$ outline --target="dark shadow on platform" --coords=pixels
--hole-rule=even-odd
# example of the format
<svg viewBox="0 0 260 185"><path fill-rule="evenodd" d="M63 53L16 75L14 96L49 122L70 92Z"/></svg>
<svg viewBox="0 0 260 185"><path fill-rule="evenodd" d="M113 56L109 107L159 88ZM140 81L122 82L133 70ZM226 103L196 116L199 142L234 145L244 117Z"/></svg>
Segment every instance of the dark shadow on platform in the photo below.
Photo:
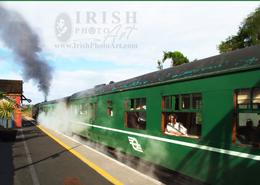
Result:
<svg viewBox="0 0 260 185"><path fill-rule="evenodd" d="M30 120L32 121L24 119L22 121L22 125L23 129L25 127L31 127L37 125L37 122L34 120Z"/></svg>
<svg viewBox="0 0 260 185"><path fill-rule="evenodd" d="M13 157L12 159L13 153L12 149L13 143L14 142L3 142L1 139L0 141L0 184L7 185L13 185L14 170L13 161Z"/></svg>
<svg viewBox="0 0 260 185"><path fill-rule="evenodd" d="M37 129L35 129L35 127L37 124L33 119L32 121L23 119L22 122L22 127L23 125L22 132L20 130L17 137L16 142L22 142L31 139L39 137L48 137L48 136L44 134L41 130ZM33 162L33 163L22 166L15 169L14 170L14 171L18 171L25 168L29 167L29 166L37 164L41 162L49 159L53 159L58 157L62 154L80 146L80 144L76 146L69 149L65 149L61 151L46 157L40 160ZM21 133L23 133L23 137L22 138Z"/></svg>
<svg viewBox="0 0 260 185"><path fill-rule="evenodd" d="M67 150L68 149L65 149L61 151L51 155L40 160L34 162L30 164L19 167L14 169L14 171L18 171L22 169L26 168L32 165L34 165L49 159L53 159L57 158L62 154L66 152L70 152L69 151L80 146L80 144L78 145Z"/></svg>
<svg viewBox="0 0 260 185"><path fill-rule="evenodd" d="M24 119L23 119L22 122L22 128L20 129L19 130L19 131L16 138L16 142L21 142L25 140L28 140L39 137L46 137L46 135L42 133L39 129L31 129L31 127L36 127L34 126L38 124L33 120L32 121ZM24 139L21 134L21 129L22 129L22 130L24 137Z"/></svg>

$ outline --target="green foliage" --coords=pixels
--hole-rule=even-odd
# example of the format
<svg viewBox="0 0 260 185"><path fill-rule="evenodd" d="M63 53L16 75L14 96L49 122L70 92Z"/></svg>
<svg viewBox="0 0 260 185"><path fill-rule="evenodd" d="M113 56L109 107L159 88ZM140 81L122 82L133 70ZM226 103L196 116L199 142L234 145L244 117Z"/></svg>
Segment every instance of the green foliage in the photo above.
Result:
<svg viewBox="0 0 260 185"><path fill-rule="evenodd" d="M0 91L0 98L1 100L4 96L4 93Z"/></svg>
<svg viewBox="0 0 260 185"><path fill-rule="evenodd" d="M163 63L168 59L172 60L171 61L172 67L186 63L190 63L189 62L188 58L184 56L181 52L177 51L172 52L170 51L168 52L164 52L162 62Z"/></svg>
<svg viewBox="0 0 260 185"><path fill-rule="evenodd" d="M24 116L28 116L31 117L32 115L32 105L25 105L27 106L23 106L21 110L22 111L22 115Z"/></svg>
<svg viewBox="0 0 260 185"><path fill-rule="evenodd" d="M160 70L164 69L163 68L162 61L158 60L157 63L157 68Z"/></svg>
<svg viewBox="0 0 260 185"><path fill-rule="evenodd" d="M0 116L1 118L10 119L14 110L14 108L15 108L13 103L6 100L1 100L0 103Z"/></svg>
<svg viewBox="0 0 260 185"><path fill-rule="evenodd" d="M27 105L22 107L22 112L28 112L32 111L32 106L31 105Z"/></svg>
<svg viewBox="0 0 260 185"><path fill-rule="evenodd" d="M219 52L222 53L228 52L234 50L251 46L258 44L260 44L260 7L258 7L255 11L250 14L243 22L239 29L238 33L236 35L230 36L224 41L222 41L218 47Z"/></svg>

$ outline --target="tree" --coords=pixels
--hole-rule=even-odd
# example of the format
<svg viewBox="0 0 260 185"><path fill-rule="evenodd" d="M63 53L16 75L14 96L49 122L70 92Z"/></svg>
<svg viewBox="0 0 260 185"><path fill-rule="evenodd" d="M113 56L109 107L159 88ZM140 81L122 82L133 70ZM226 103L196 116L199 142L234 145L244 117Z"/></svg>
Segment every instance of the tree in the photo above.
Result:
<svg viewBox="0 0 260 185"><path fill-rule="evenodd" d="M163 69L163 65L161 60L157 60L157 67L160 71L161 70Z"/></svg>
<svg viewBox="0 0 260 185"><path fill-rule="evenodd" d="M170 51L166 52L164 52L162 61L158 60L157 62L158 66L157 67L158 69L162 69L163 68L162 64L168 59L172 60L171 61L171 63L172 67L186 63L190 63L189 62L188 58L184 56L181 52L177 51L172 52Z"/></svg>
<svg viewBox="0 0 260 185"><path fill-rule="evenodd" d="M239 29L236 35L230 36L224 41L222 41L218 47L219 52L222 53L228 52L234 50L251 46L258 44L260 44L260 6L246 18L244 20L239 28Z"/></svg>

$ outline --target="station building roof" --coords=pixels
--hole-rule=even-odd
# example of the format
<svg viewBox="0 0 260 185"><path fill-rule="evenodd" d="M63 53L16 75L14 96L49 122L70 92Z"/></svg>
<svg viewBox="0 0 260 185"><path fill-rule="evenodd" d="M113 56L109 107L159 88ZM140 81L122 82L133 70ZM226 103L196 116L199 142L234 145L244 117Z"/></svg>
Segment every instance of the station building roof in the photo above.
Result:
<svg viewBox="0 0 260 185"><path fill-rule="evenodd" d="M12 80L0 79L0 92L7 94L22 94L23 92L23 81L21 80Z"/></svg>
<svg viewBox="0 0 260 185"><path fill-rule="evenodd" d="M227 73L235 72L257 68L260 68L260 45L250 47L246 48L237 50L230 52L207 58L195 61L178 66L172 67L162 70L157 71L133 78L115 83L110 84L106 85L99 85L94 88L83 91L73 94L70 98L74 99L96 95L105 94L114 92L127 90L131 89L140 88L166 83L192 79L206 77L214 75L219 75Z"/></svg>

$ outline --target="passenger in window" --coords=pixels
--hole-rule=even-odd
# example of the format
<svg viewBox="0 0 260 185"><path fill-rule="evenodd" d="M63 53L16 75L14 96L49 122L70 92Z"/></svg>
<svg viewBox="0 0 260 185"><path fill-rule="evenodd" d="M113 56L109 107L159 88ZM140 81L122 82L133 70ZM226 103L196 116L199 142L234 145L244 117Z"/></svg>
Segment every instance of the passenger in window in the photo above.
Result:
<svg viewBox="0 0 260 185"><path fill-rule="evenodd" d="M138 129L145 129L146 125L146 113L144 112L136 112L136 116L137 120Z"/></svg>
<svg viewBox="0 0 260 185"><path fill-rule="evenodd" d="M258 124L256 128L259 129L260 129L260 120L258 120Z"/></svg>
<svg viewBox="0 0 260 185"><path fill-rule="evenodd" d="M127 126L128 128L141 129L145 129L146 126L145 113L137 112L130 111L132 112L128 112L127 121Z"/></svg>
<svg viewBox="0 0 260 185"><path fill-rule="evenodd" d="M165 130L165 134L174 135L178 136L185 135L187 136L187 129L180 123L175 120L177 119L176 115L172 114L171 113L168 117L168 122Z"/></svg>
<svg viewBox="0 0 260 185"><path fill-rule="evenodd" d="M242 144L251 144L254 139L253 137L254 137L255 130L253 126L253 121L251 119L247 119L246 124L246 126L238 128L238 135L237 137Z"/></svg>
<svg viewBox="0 0 260 185"><path fill-rule="evenodd" d="M146 122L146 115L144 113L140 112L139 111L137 118L138 122Z"/></svg>
<svg viewBox="0 0 260 185"><path fill-rule="evenodd" d="M252 131L250 140L251 139L252 139L250 143L250 145L251 143L253 147L260 147L260 121L259 119L257 127L252 126Z"/></svg>
<svg viewBox="0 0 260 185"><path fill-rule="evenodd" d="M253 145L256 147L260 147L260 121L259 119L258 124L255 131L254 137L254 141Z"/></svg>

